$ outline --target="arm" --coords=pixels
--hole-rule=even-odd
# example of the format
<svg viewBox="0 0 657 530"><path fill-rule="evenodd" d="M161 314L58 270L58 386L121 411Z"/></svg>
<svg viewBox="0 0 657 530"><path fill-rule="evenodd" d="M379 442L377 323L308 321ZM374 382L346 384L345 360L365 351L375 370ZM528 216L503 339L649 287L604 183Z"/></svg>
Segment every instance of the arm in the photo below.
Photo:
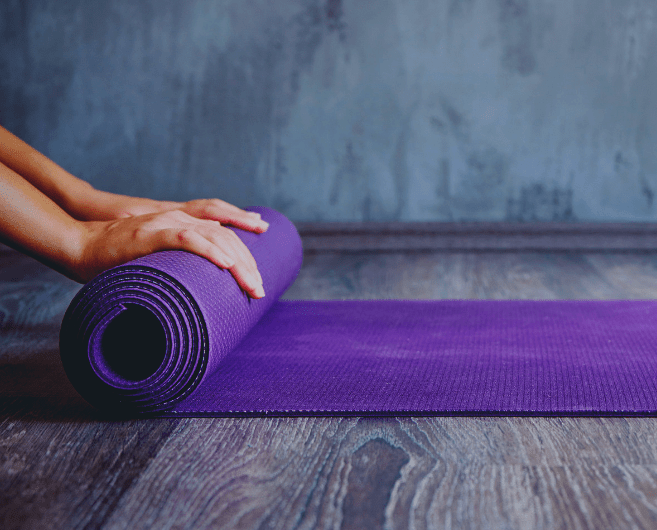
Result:
<svg viewBox="0 0 657 530"><path fill-rule="evenodd" d="M68 205L71 200L75 202L74 192L83 193L91 187L63 170L37 152L26 151L12 140L5 144L5 138L0 132L0 151L5 159L8 154L15 167L31 176L24 178L8 165L0 164L0 238L5 242L79 282L86 282L104 270L158 250L173 249L185 250L203 256L222 268L229 269L240 286L254 298L264 297L262 282L255 261L246 247L233 232L213 218L220 217L231 224L258 232L265 232L266 224L255 215L218 200L206 200L177 203L193 212L189 214L181 208L169 208L165 202L151 213L129 214L109 220L87 221L77 219L65 211L59 204ZM56 174L50 179L50 170ZM52 194L55 200L48 197L47 193Z"/></svg>
<svg viewBox="0 0 657 530"><path fill-rule="evenodd" d="M7 166L0 164L0 240L40 261L66 275L80 281L86 279L76 277L75 271L82 243L82 235L78 222L72 218L47 197Z"/></svg>
<svg viewBox="0 0 657 530"><path fill-rule="evenodd" d="M84 181L73 176L55 163L4 128L0 126L0 162L29 182L32 186L40 191L73 217L82 220L92 220L87 217L93 217L92 212L81 211L80 204L80 198L86 198L94 195L95 191L91 185Z"/></svg>
<svg viewBox="0 0 657 530"><path fill-rule="evenodd" d="M74 176L7 130L0 126L0 162L21 176L53 201L73 218L84 221L99 221L174 209L178 203L169 203L114 194L97 190L87 182Z"/></svg>
<svg viewBox="0 0 657 530"><path fill-rule="evenodd" d="M133 197L96 190L89 183L74 176L7 130L0 126L0 162L21 176L53 201L73 218L83 221L106 221L125 217L164 212L174 210L180 210L194 217L222 222L248 231L263 232L268 226L257 213L246 212L226 202L216 199L204 199L185 202L162 201Z"/></svg>

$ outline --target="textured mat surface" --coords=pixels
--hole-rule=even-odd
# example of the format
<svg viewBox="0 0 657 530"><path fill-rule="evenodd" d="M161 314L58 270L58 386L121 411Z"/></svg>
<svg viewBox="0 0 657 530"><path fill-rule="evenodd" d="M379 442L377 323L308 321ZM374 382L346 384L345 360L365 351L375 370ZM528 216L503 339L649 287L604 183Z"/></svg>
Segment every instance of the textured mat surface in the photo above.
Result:
<svg viewBox="0 0 657 530"><path fill-rule="evenodd" d="M397 301L277 301L299 272L302 255L301 243L295 228L284 216L267 208L257 208L271 228L261 236L235 230L253 253L263 277L267 297L253 301L240 291L229 273L192 254L172 251L154 254L104 273L84 287L71 303L61 328L60 349L67 374L82 396L96 406L121 413L185 416L343 414L506 414L539 415L653 414L657 409L657 334L653 320L657 307L654 301L489 301L483 300Z"/></svg>

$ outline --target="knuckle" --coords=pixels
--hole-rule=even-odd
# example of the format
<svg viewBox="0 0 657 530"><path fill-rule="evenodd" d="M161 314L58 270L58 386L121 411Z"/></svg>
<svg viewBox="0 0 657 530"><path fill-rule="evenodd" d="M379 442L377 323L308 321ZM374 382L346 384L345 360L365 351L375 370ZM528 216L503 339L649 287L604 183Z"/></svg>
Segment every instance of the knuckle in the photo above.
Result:
<svg viewBox="0 0 657 530"><path fill-rule="evenodd" d="M175 221L179 221L183 220L186 216L185 212L181 210L176 209L174 210L170 210L169 212L165 212L168 214L168 218L173 220Z"/></svg>
<svg viewBox="0 0 657 530"><path fill-rule="evenodd" d="M147 230L144 226L137 226L132 232L132 239L136 241L141 241L146 238Z"/></svg>
<svg viewBox="0 0 657 530"><path fill-rule="evenodd" d="M225 249L221 249L223 250L219 253L224 256L226 260L231 261L233 262L233 266L234 266L238 265L238 261L232 252L229 251Z"/></svg>
<svg viewBox="0 0 657 530"><path fill-rule="evenodd" d="M206 218L214 216L217 213L211 204L205 203L200 207L199 212L201 216Z"/></svg>
<svg viewBox="0 0 657 530"><path fill-rule="evenodd" d="M175 210L170 210L172 211L168 211L162 212L156 215L156 219L159 221L162 221L168 224L175 220Z"/></svg>
<svg viewBox="0 0 657 530"><path fill-rule="evenodd" d="M190 230L186 229L182 229L177 232L177 237L178 241L182 244L188 244L190 241L191 237Z"/></svg>
<svg viewBox="0 0 657 530"><path fill-rule="evenodd" d="M220 222L216 221L213 221L210 227L215 235L222 237L220 238L224 238L227 236L227 232L230 232L230 230L223 226Z"/></svg>
<svg viewBox="0 0 657 530"><path fill-rule="evenodd" d="M218 221L207 219L205 220L199 220L198 223L199 227L206 231L210 234L215 235L223 230L222 224Z"/></svg>

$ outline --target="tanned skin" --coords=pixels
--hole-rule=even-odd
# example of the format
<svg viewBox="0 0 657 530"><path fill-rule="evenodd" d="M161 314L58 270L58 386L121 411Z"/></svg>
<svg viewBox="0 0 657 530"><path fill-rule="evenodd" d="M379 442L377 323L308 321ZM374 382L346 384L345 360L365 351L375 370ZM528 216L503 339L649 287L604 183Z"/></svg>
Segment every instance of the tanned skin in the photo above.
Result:
<svg viewBox="0 0 657 530"><path fill-rule="evenodd" d="M88 183L74 176L8 131L0 126L0 240L83 284L105 270L156 251L172 249L188 251L202 256L221 268L229 270L241 288L253 298L263 298L265 294L255 261L247 248L227 225L258 233L266 232L268 225L257 213L248 212L218 199L202 199L185 202L158 201L115 194L97 190Z"/></svg>

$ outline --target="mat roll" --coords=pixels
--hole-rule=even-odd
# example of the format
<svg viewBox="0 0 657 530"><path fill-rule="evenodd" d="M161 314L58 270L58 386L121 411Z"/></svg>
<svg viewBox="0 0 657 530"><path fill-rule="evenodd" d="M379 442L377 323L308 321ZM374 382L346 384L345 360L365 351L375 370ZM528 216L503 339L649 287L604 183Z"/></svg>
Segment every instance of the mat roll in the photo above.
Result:
<svg viewBox="0 0 657 530"><path fill-rule="evenodd" d="M107 271L82 288L66 312L60 335L61 356L68 376L85 400L110 412L134 415L182 416L503 414L508 415L654 415L657 407L657 302L650 300L549 300L315 301L277 300L297 276L302 260L301 242L293 224L277 211L254 207L270 225L268 231L259 235L235 229L257 261L267 295L258 301L246 297L228 272L193 254L171 251L157 253Z"/></svg>
<svg viewBox="0 0 657 530"><path fill-rule="evenodd" d="M65 371L76 390L90 403L100 408L122 414L150 413L172 408L187 398L217 368L224 357L232 351L296 278L302 262L301 240L293 224L281 214L269 208L253 207L270 226L264 234L257 234L231 227L249 249L258 265L266 295L263 299L252 299L241 290L229 272L194 254L181 251L158 252L106 271L84 286L72 301L63 319L60 334L60 352Z"/></svg>

